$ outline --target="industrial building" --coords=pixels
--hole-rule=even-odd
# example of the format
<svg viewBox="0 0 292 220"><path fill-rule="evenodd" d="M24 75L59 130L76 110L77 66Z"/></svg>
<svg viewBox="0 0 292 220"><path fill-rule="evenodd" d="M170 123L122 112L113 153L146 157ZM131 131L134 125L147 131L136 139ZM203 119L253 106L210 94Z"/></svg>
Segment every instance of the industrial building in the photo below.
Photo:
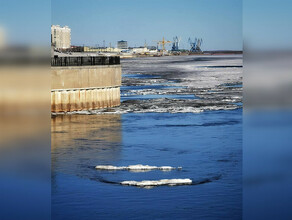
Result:
<svg viewBox="0 0 292 220"><path fill-rule="evenodd" d="M71 47L71 29L67 26L62 27L59 25L52 25L51 28L51 43L54 48L61 49L66 49Z"/></svg>
<svg viewBox="0 0 292 220"><path fill-rule="evenodd" d="M119 41L117 43L117 48L120 49L128 49L128 42L123 40Z"/></svg>
<svg viewBox="0 0 292 220"><path fill-rule="evenodd" d="M94 52L98 53L99 52L110 52L108 53L114 52L116 53L121 52L121 49L109 47L94 47L84 46L83 48L83 52Z"/></svg>

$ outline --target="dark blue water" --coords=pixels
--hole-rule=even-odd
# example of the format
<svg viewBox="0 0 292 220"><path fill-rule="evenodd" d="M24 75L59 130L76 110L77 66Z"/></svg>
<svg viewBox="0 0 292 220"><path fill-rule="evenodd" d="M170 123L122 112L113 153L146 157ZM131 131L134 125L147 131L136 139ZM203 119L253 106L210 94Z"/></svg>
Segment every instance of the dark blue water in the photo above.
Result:
<svg viewBox="0 0 292 220"><path fill-rule="evenodd" d="M62 116L52 119L52 219L241 219L241 202L242 198L241 189L242 125L241 120L242 110L238 109L230 111L213 111L196 114L180 114L158 113L111 115L73 115ZM116 182L127 180L153 180L167 178L191 178L196 184L190 186L158 187L149 189L106 183L101 180ZM183 170L169 172L155 171L140 173L134 173L126 171L109 172L105 171L96 171L92 167L100 164L125 165L137 164L183 166Z"/></svg>
<svg viewBox="0 0 292 220"><path fill-rule="evenodd" d="M227 85L223 85L226 87L233 88L241 88L244 86L241 84L237 84L231 85L225 84Z"/></svg>
<svg viewBox="0 0 292 220"><path fill-rule="evenodd" d="M185 87L173 86L169 86L170 83L167 84L169 85L163 84L157 84L147 85L131 86L121 86L121 92L123 92L129 90L134 90L151 89L178 89L183 88Z"/></svg>
<svg viewBox="0 0 292 220"><path fill-rule="evenodd" d="M168 219L242 219L242 109L224 111L209 111L195 114L191 113L139 113L100 115L62 115L52 118L52 219ZM151 85L143 84L121 87L121 101L132 99L144 100L161 98L178 99L199 99L194 95L175 94L174 91L185 87L172 86L173 81L169 80L164 83ZM122 77L133 77L142 80L162 76L147 74L147 70L151 73L158 71L163 75L169 65L160 68L160 64L153 67L153 61L157 59L124 60L123 70L126 74ZM130 186L123 186L118 183L127 180L141 181L146 180L175 179L173 178L189 178L193 180L193 185L177 186L162 186L149 189ZM181 166L183 170L139 172L117 171L98 171L93 168L97 165L104 165L127 166L136 164L177 167ZM140 95L143 89L152 90L164 90L165 94L156 93L145 95ZM182 69L186 63L182 62L178 68ZM167 62L173 58L162 58ZM143 69L146 73L138 75ZM191 69L189 74L196 74ZM190 59L181 57L182 61ZM193 65L198 61L190 61Z"/></svg>
<svg viewBox="0 0 292 220"><path fill-rule="evenodd" d="M162 77L160 76L151 75L145 74L122 74L122 77L133 78L140 78L138 79L144 78L157 79Z"/></svg>

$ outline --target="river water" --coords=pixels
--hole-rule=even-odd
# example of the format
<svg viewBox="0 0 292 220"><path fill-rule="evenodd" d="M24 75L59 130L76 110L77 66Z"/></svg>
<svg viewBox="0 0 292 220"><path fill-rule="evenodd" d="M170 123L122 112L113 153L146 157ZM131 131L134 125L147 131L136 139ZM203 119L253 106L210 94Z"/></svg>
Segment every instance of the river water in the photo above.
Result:
<svg viewBox="0 0 292 220"><path fill-rule="evenodd" d="M242 209L242 117L241 56L189 56L185 57L137 58L122 61L123 73L123 85L121 89L121 107L101 111L77 112L73 114L53 115L51 120L52 136L52 219L241 219ZM127 166L136 164L181 167L181 170L164 171L158 170L146 172L114 171L101 171L93 168L97 165ZM140 181L144 180L181 179L188 178L193 181L193 185L173 186L163 186L148 188L120 185L119 183L126 180Z"/></svg>

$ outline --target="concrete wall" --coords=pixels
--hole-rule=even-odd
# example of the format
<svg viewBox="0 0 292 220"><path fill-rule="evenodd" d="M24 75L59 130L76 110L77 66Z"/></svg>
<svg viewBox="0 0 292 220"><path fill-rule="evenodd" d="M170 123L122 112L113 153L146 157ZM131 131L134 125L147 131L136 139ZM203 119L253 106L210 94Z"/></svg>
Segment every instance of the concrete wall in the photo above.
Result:
<svg viewBox="0 0 292 220"><path fill-rule="evenodd" d="M98 66L54 67L51 68L51 112L65 112L81 110L88 110L118 106L120 103L121 65L108 65L106 66Z"/></svg>

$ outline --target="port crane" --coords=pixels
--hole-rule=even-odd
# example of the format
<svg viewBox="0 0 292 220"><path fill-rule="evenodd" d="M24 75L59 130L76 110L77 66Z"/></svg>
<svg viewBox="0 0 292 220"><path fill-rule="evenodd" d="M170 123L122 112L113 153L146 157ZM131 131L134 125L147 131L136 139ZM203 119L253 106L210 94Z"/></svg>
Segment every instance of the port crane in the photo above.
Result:
<svg viewBox="0 0 292 220"><path fill-rule="evenodd" d="M147 48L147 43L145 39L144 48Z"/></svg>
<svg viewBox="0 0 292 220"><path fill-rule="evenodd" d="M190 52L201 53L201 51L202 53L201 46L203 42L202 38L195 38L194 42L193 40L192 42L191 38L189 38L188 41L189 42L191 47Z"/></svg>
<svg viewBox="0 0 292 220"><path fill-rule="evenodd" d="M171 43L171 41L164 40L166 39L163 37L162 41L154 41L157 42L157 48L158 46L158 45L162 45L162 50L164 53L165 49L165 45L169 43Z"/></svg>
<svg viewBox="0 0 292 220"><path fill-rule="evenodd" d="M181 40L181 37L177 37L177 36L173 38L172 52L173 51L179 51L179 44Z"/></svg>

